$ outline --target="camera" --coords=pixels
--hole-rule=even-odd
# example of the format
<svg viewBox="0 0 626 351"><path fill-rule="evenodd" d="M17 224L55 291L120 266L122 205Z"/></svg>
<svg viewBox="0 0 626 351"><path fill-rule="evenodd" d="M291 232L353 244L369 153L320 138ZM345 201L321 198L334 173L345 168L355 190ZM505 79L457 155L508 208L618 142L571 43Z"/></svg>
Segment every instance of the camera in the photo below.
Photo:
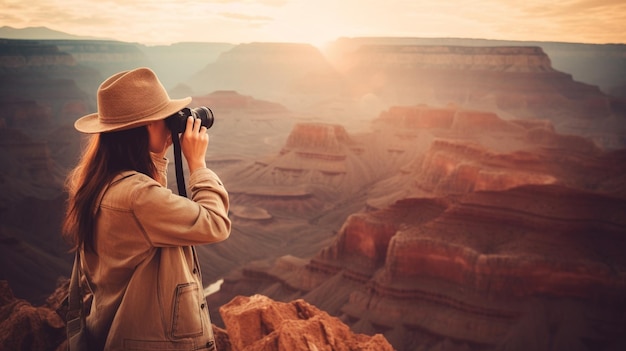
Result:
<svg viewBox="0 0 626 351"><path fill-rule="evenodd" d="M203 106L191 109L189 108L184 108L178 112L166 118L165 122L168 128L173 132L178 133L182 133L185 131L188 117L193 115L193 117L201 120L201 125L206 127L207 129L212 127L214 121L214 117L212 112L210 108Z"/></svg>

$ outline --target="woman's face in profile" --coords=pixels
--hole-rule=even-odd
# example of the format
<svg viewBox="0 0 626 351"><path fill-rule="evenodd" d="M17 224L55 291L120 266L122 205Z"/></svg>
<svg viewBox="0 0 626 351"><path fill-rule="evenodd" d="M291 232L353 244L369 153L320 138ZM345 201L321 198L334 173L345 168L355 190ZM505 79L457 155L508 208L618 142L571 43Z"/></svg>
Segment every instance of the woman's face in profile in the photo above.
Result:
<svg viewBox="0 0 626 351"><path fill-rule="evenodd" d="M149 134L150 151L154 153L159 154L164 153L171 144L171 134L169 129L168 129L164 120L158 120L147 125L147 127Z"/></svg>

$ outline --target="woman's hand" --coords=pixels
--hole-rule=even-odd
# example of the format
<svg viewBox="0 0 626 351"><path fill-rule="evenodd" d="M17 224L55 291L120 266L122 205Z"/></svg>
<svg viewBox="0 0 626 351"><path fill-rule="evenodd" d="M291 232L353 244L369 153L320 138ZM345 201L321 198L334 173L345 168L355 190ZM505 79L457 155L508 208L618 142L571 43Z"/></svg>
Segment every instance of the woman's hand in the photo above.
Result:
<svg viewBox="0 0 626 351"><path fill-rule="evenodd" d="M201 125L201 119L197 119L191 116L187 120L186 129L181 138L181 150L187 161L189 168L191 174L198 168L206 168L206 162L205 158L209 140L206 127Z"/></svg>

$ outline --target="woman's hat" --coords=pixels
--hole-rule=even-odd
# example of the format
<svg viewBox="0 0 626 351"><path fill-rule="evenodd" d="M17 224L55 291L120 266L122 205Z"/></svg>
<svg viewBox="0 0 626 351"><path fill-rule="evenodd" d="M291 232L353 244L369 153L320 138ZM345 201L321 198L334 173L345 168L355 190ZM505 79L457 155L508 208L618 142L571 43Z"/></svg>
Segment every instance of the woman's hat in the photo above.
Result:
<svg viewBox="0 0 626 351"><path fill-rule="evenodd" d="M136 68L138 69L118 73L105 80L99 87L97 93L97 106L98 112L81 117L73 124L77 130L84 133L97 133L124 130L148 124L153 121L164 119L187 106L191 101L191 97L180 99L170 99L165 89L153 71L148 68Z"/></svg>

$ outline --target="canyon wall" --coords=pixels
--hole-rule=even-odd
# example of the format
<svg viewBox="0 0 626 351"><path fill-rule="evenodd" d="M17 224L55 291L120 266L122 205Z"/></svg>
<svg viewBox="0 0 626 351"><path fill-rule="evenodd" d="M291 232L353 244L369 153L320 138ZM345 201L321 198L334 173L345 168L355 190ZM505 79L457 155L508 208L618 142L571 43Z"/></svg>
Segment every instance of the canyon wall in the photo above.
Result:
<svg viewBox="0 0 626 351"><path fill-rule="evenodd" d="M386 45L405 46L409 45L432 46L498 47L540 47L550 58L552 67L558 71L570 73L575 80L598 86L606 93L610 94L619 87L624 85L624 77L626 77L626 66L624 66L624 55L626 51L626 44L593 44L542 42L502 40L470 39L450 38L416 38L405 37L401 38L381 37L363 37L359 38L341 38L329 43L325 50L331 62L335 62L341 59L345 53L354 51L365 45Z"/></svg>
<svg viewBox="0 0 626 351"><path fill-rule="evenodd" d="M604 147L623 148L626 131L626 125L619 98L608 96L596 86L575 80L571 74L554 69L550 59L541 47L521 47L499 46L487 47L397 44L393 42L375 41L369 44L365 41L360 45L355 44L349 49L337 50L331 60L345 76L353 94L364 101L376 101L378 106L425 104L438 106L452 103L467 109L474 109L494 112L506 119L528 119L539 118L551 121L559 132L589 137Z"/></svg>
<svg viewBox="0 0 626 351"><path fill-rule="evenodd" d="M362 67L395 68L414 68L418 67L434 69L483 71L515 72L554 72L549 58L540 47L476 47L454 46L407 46L371 45L361 47L354 52L352 58L346 58L345 62L341 62L341 69L348 71Z"/></svg>

